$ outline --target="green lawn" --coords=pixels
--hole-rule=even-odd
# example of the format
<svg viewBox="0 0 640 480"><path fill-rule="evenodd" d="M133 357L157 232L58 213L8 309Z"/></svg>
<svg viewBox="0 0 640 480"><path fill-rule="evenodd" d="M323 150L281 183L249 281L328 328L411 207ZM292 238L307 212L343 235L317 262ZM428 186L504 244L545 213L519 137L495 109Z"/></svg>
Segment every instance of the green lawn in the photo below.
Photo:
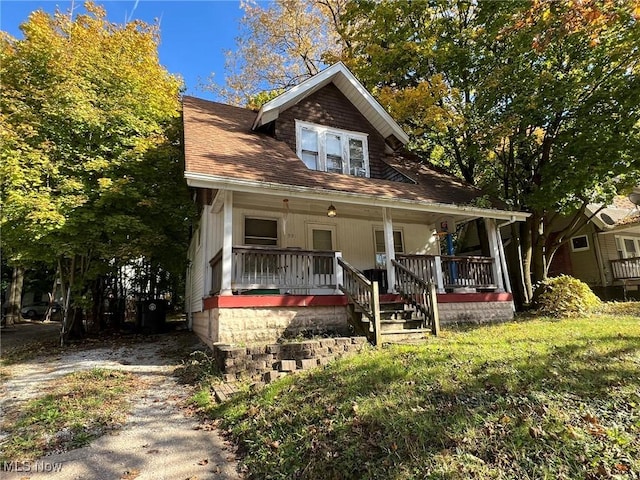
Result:
<svg viewBox="0 0 640 480"><path fill-rule="evenodd" d="M455 331L449 330L419 346L395 346L365 353L312 372L285 378L256 393L245 392L220 406L205 407L209 416L219 418L239 446L251 478L355 479L366 478L395 479L571 479L640 478L640 316L623 314L557 321L540 319Z"/></svg>

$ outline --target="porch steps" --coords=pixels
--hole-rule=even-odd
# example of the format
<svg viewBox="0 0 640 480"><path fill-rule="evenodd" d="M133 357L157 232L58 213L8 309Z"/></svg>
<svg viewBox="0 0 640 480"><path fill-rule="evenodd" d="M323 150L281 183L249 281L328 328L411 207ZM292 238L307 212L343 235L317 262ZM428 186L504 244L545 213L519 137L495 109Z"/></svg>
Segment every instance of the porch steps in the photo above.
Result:
<svg viewBox="0 0 640 480"><path fill-rule="evenodd" d="M380 304L380 332L383 342L388 343L395 343L411 341L418 341L431 335L431 330L427 328L422 328L422 319L418 314L415 309L401 302L386 302ZM352 308L352 321L356 330L362 334L367 335L371 331L370 320L361 310L354 305Z"/></svg>
<svg viewBox="0 0 640 480"><path fill-rule="evenodd" d="M412 331L421 328L422 323L422 319L418 318L412 318L403 320L385 319L381 319L381 333L383 334L386 332L407 331L406 330Z"/></svg>
<svg viewBox="0 0 640 480"><path fill-rule="evenodd" d="M431 329L417 328L415 329L393 330L382 330L381 333L383 343L404 343L419 342L430 337L431 335Z"/></svg>

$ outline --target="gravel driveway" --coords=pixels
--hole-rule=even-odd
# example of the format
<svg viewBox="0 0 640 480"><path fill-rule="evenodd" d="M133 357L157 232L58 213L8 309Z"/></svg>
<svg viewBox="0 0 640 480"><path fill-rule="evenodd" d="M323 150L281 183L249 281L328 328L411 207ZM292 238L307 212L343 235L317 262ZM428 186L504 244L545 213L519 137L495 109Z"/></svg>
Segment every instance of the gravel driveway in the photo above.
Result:
<svg viewBox="0 0 640 480"><path fill-rule="evenodd" d="M212 479L241 479L232 447L225 442L216 430L200 423L197 418L188 416L179 405L190 395L189 388L178 383L172 374L179 362L174 352L196 347L199 341L193 334L186 332L159 335L154 342L130 342L120 346L116 340L108 346L66 352L57 356L44 356L4 368L10 375L0 389L0 408L4 416L13 412L28 399L42 394L42 388L48 380L74 371L87 370L95 367L108 368L132 372L144 379L149 387L134 396L134 406L123 427L95 440L87 447L46 456L31 464L14 465L12 469L21 471L1 472L2 479L110 479L155 479L199 480Z"/></svg>

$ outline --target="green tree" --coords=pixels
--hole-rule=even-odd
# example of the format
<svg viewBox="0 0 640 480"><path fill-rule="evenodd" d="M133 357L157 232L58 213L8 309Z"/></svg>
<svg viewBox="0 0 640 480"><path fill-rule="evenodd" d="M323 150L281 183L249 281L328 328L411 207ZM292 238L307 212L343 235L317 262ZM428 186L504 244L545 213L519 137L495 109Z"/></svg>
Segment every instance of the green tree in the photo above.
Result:
<svg viewBox="0 0 640 480"><path fill-rule="evenodd" d="M531 220L513 235L522 239L525 270L525 301L531 298L533 282L544 279L554 253L586 219L583 213L588 203L610 201L613 195L638 180L640 82L638 75L640 32L637 6L631 1L612 2L608 0L541 2L478 2L441 0L408 2L374 1L352 2L340 22L346 63L394 114L412 135L414 149L473 183L492 191L515 208L532 212ZM573 214L573 221L555 238L547 233L557 213Z"/></svg>
<svg viewBox="0 0 640 480"><path fill-rule="evenodd" d="M3 251L14 264L45 260L58 266L68 307L75 307L63 325L67 334L74 319L81 320L81 313L100 301L92 292L92 282L111 271L118 265L143 256L176 274L183 267L177 259L185 259L190 205L186 184L182 181L179 104L180 81L160 65L157 52L158 28L135 20L123 25L108 23L104 9L87 2L86 13L75 17L58 12L52 16L40 11L33 12L21 28L25 37L18 40L3 33L0 45L0 67L3 81L0 116Z"/></svg>

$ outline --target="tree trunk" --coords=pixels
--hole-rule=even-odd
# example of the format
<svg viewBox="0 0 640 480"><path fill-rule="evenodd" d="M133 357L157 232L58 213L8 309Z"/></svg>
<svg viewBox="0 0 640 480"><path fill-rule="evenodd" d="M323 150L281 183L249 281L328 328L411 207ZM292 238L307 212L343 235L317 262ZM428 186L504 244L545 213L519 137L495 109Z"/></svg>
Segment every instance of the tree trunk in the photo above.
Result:
<svg viewBox="0 0 640 480"><path fill-rule="evenodd" d="M69 329L66 340L73 339L79 339L84 337L85 331L83 320L83 311L81 307L73 307L73 313L72 322Z"/></svg>
<svg viewBox="0 0 640 480"><path fill-rule="evenodd" d="M104 309L104 278L100 276L92 282L92 298L93 302L91 312L91 317L87 322L90 327L90 331L95 333L107 329L106 321Z"/></svg>
<svg viewBox="0 0 640 480"><path fill-rule="evenodd" d="M11 326L20 321L21 317L20 313L22 293L24 278L24 267L20 266L13 267L12 278L6 316L6 326Z"/></svg>
<svg viewBox="0 0 640 480"><path fill-rule="evenodd" d="M544 230L544 217L542 213L534 211L532 217L532 261L531 268L534 283L540 282L546 279L546 233Z"/></svg>
<svg viewBox="0 0 640 480"><path fill-rule="evenodd" d="M49 300L49 308L48 308L44 319L46 322L51 321L52 313L52 307L56 300L57 289L58 279L58 272L56 272L53 283L51 291L48 296Z"/></svg>
<svg viewBox="0 0 640 480"><path fill-rule="evenodd" d="M515 305L519 311L524 305L528 303L528 299L525 293L525 287L523 275L520 231L521 227L519 223L514 223L510 225L511 235L511 241L509 244L507 252L508 268L512 284L512 289Z"/></svg>
<svg viewBox="0 0 640 480"><path fill-rule="evenodd" d="M531 272L532 252L532 230L533 220L530 216L522 226L523 234L521 235L522 247L523 274L525 303L530 304L533 298L533 284Z"/></svg>
<svg viewBox="0 0 640 480"><path fill-rule="evenodd" d="M63 264L63 259L59 259L59 268L61 284L64 295L64 314L61 327L61 346L64 346L69 337L69 332L72 326L73 317L70 313L71 297L71 291L74 279L75 265L75 255L71 260L68 272L68 284L65 284Z"/></svg>

